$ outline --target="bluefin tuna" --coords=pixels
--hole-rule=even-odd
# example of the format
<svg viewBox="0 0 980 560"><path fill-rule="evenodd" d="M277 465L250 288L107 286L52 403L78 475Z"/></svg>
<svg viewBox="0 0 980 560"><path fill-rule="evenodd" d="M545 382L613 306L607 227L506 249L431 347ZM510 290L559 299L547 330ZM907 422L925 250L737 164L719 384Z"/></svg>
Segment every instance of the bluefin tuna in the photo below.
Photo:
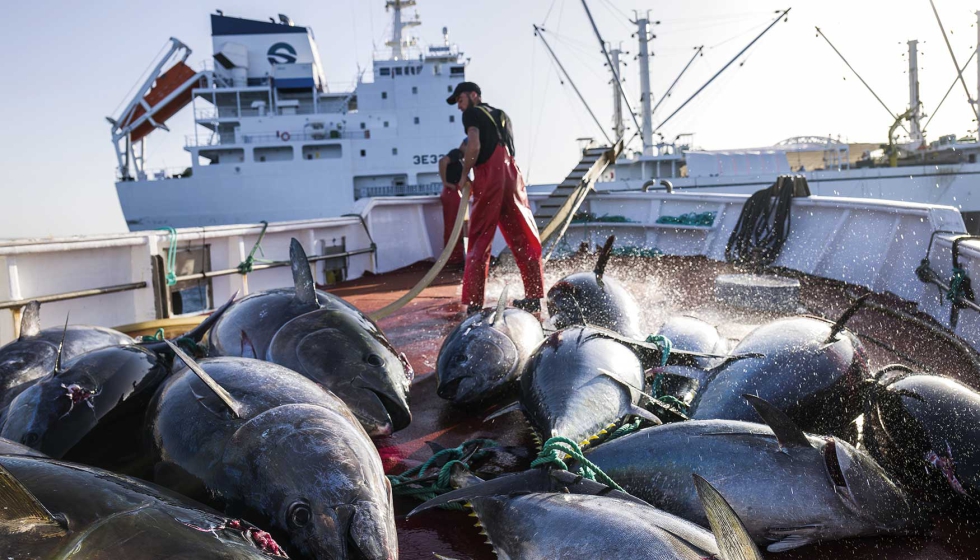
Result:
<svg viewBox="0 0 980 560"><path fill-rule="evenodd" d="M397 559L397 546L390 484L385 477L378 451L344 401L306 378L280 365L252 359L223 357L202 360L199 365L183 353L179 355L190 368L174 374L157 393L146 415L155 464L155 481L191 497L205 498L226 511L241 511L246 518L269 530L279 541L303 557L338 559L346 558Z"/></svg>

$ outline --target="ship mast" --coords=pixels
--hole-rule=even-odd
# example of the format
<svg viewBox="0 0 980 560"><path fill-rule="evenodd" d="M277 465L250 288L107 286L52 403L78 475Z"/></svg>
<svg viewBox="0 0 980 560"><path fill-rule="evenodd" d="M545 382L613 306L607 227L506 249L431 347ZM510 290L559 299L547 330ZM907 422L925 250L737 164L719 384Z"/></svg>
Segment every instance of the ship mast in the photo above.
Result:
<svg viewBox="0 0 980 560"><path fill-rule="evenodd" d="M649 23L649 10L645 17L636 19L635 23L638 27L639 54L638 55L640 78L642 123L641 134L644 155L652 155L652 113L651 108L652 96L650 82L649 51L649 41L651 37L647 30Z"/></svg>
<svg viewBox="0 0 980 560"><path fill-rule="evenodd" d="M909 115L910 129L910 140L917 147L923 140L920 124L921 110L921 106L919 96L919 88L917 58L917 40L908 40L909 66L910 116Z"/></svg>
<svg viewBox="0 0 980 560"><path fill-rule="evenodd" d="M622 97L620 93L620 85L614 82L620 74L619 69L621 65L620 56L622 52L621 48L610 49L610 54L615 70L613 73L613 86L612 90L613 98L613 130L615 138L617 142L623 138L625 130L622 107Z"/></svg>
<svg viewBox="0 0 980 560"><path fill-rule="evenodd" d="M403 29L422 25L417 13L414 20L403 20L401 10L404 8L416 6L416 0L386 0L386 10L393 9L392 32L391 39L385 44L392 49L392 58L395 60L401 60L405 58L403 47L410 47L415 45L415 38L410 38L406 40L403 36Z"/></svg>

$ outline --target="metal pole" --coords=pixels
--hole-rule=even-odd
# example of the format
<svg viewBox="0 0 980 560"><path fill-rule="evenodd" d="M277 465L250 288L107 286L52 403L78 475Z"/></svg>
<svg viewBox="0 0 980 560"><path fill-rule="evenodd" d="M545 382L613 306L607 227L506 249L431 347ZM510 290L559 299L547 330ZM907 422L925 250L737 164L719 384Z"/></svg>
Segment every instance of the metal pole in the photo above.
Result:
<svg viewBox="0 0 980 560"><path fill-rule="evenodd" d="M975 99L976 106L980 107L980 57L978 57L977 66L978 66L977 83L977 95ZM977 17L977 46L974 52L974 56L980 48L980 10L974 13ZM977 142L980 143L980 122L977 122L978 127Z"/></svg>
<svg viewBox="0 0 980 560"><path fill-rule="evenodd" d="M624 91L622 85L618 70L612 66L612 62L603 40L585 0L582 0L582 3L601 48L606 60L613 72L614 79L635 125L637 130L641 130L641 126L637 119L636 115L632 109Z"/></svg>
<svg viewBox="0 0 980 560"><path fill-rule="evenodd" d="M652 109L651 114L655 114L657 109L665 99L669 96L679 80L684 74L694 61L702 52L704 47L702 46L698 46L695 53L665 93Z"/></svg>
<svg viewBox="0 0 980 560"><path fill-rule="evenodd" d="M209 271L180 276L176 277L177 282L192 280L198 280L226 276L234 274L240 274L240 271L236 268L213 271ZM313 263L325 260L354 256L362 254L373 253L374 249L369 248L318 256L308 258L309 263ZM291 265L291 261L273 261L273 262L254 264L252 268L252 272L260 270L282 267Z"/></svg>
<svg viewBox="0 0 980 560"><path fill-rule="evenodd" d="M649 20L649 11L646 18L637 18L639 49L638 57L639 64L641 95L642 127L641 137L644 155L652 155L652 122L651 99L652 95L650 83L649 52L648 44L649 38L647 27Z"/></svg>
<svg viewBox="0 0 980 560"><path fill-rule="evenodd" d="M921 112L919 96L919 89L917 59L917 40L908 40L909 58L909 76L910 108L911 112L910 121L910 139L914 142L921 142L923 139L919 121Z"/></svg>
<svg viewBox="0 0 980 560"><path fill-rule="evenodd" d="M617 86L613 84L613 131L617 141L621 140L624 134L625 128L623 120L622 105L622 100ZM619 47L610 51L614 66L618 70L621 64L620 60L620 56L622 52Z"/></svg>
<svg viewBox="0 0 980 560"><path fill-rule="evenodd" d="M962 75L962 70L957 62L952 48L949 42L948 37L943 26L933 0L930 0L930 4L934 13L950 55L958 74L959 79L966 93L968 101L978 123L980 123L980 116L978 116L977 108Z"/></svg>
<svg viewBox="0 0 980 560"><path fill-rule="evenodd" d="M541 39L549 53L555 61L573 89L585 106L590 115L610 145L614 143L607 134L605 128L597 118L565 69L553 51L543 35L543 29L532 23L536 35Z"/></svg>
<svg viewBox="0 0 980 560"><path fill-rule="evenodd" d="M768 26L711 78L679 107L657 126L657 130L663 127L668 121L688 104L692 100L699 94L745 52L777 23L786 16L791 8L784 11Z"/></svg>
<svg viewBox="0 0 980 560"><path fill-rule="evenodd" d="M17 309L26 305L32 301L37 301L40 303L49 303L113 293L141 289L147 287L147 282L140 282L118 285L99 288L62 293L25 299L6 301L0 302L0 310L7 309Z"/></svg>

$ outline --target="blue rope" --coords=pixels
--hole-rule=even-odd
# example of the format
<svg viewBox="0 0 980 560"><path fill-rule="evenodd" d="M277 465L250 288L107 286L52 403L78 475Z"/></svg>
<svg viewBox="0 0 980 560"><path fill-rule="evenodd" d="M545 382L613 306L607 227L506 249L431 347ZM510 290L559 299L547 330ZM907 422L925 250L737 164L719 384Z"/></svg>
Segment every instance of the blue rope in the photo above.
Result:
<svg viewBox="0 0 980 560"><path fill-rule="evenodd" d="M538 457L531 464L532 468L552 466L564 470L569 470L560 454L564 453L579 462L579 474L585 478L591 480L601 482L614 489L625 492L615 481L603 472L600 468L585 457L579 445L572 440L558 436L546 441Z"/></svg>
<svg viewBox="0 0 980 560"><path fill-rule="evenodd" d="M472 439L464 442L456 448L444 449L434 454L425 463L397 475L386 475L392 486L393 495L417 497L423 501L427 501L452 490L451 481L452 470L454 466L458 465L469 471L471 466L463 460L467 456L466 448L476 444L481 448L470 456L470 460L478 460L487 454L486 448L498 446L494 440L486 439ZM433 467L438 460L448 458L445 464L439 469L435 482L430 485L418 480L426 478L425 473ZM463 506L457 503L449 503L441 507L445 509L464 510Z"/></svg>
<svg viewBox="0 0 980 560"><path fill-rule="evenodd" d="M969 279L964 268L953 267L953 275L950 281L949 290L946 294L946 299L952 302L957 302L965 297L965 289Z"/></svg>

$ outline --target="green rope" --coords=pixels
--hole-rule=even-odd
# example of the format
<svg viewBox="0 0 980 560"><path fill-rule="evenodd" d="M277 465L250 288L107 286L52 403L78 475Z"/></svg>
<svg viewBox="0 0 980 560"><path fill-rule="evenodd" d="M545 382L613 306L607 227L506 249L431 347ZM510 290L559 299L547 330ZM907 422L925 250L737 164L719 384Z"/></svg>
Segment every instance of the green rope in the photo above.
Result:
<svg viewBox="0 0 980 560"><path fill-rule="evenodd" d="M692 225L694 226L713 226L716 215L716 212L709 211L701 213L686 213L679 216L660 216L655 223L662 224Z"/></svg>
<svg viewBox="0 0 980 560"><path fill-rule="evenodd" d="M162 341L165 337L165 332L163 327L158 328L154 335L144 336L140 336L140 342L149 342Z"/></svg>
<svg viewBox="0 0 980 560"><path fill-rule="evenodd" d="M531 464L532 468L552 466L564 470L569 470L560 454L568 455L579 463L579 474L587 479L601 482L614 489L625 492L622 488L596 465L584 456L581 449L577 443L567 438L558 436L547 440L537 458Z"/></svg>
<svg viewBox="0 0 980 560"><path fill-rule="evenodd" d="M176 345L196 359L206 358L208 354L208 349L206 345L197 342L189 338L181 337L175 341Z"/></svg>
<svg viewBox="0 0 980 560"><path fill-rule="evenodd" d="M253 271L253 265L255 261L254 255L257 249L264 258L264 253L262 250L260 245L268 227L268 222L264 220L260 222L263 226L259 236L245 260L238 265L237 269L240 274L245 275Z"/></svg>
<svg viewBox="0 0 980 560"><path fill-rule="evenodd" d="M616 247L612 249L611 254L615 256L631 257L654 258L660 257L664 255L662 251L656 248L641 248L630 246L626 246L624 247Z"/></svg>
<svg viewBox="0 0 980 560"><path fill-rule="evenodd" d="M163 231L168 231L169 235L169 247L166 262L166 272L165 274L167 286L172 286L177 283L176 274L177 231L172 227L157 228Z"/></svg>
<svg viewBox="0 0 980 560"><path fill-rule="evenodd" d="M667 364L672 347L672 343L667 337L660 335L651 335L646 338L646 342L657 344L662 349L661 362L659 368L654 368L655 374L651 384L651 395L656 399L664 403L672 405L685 412L690 406L683 401L671 395L662 394L662 385L665 375L664 369Z"/></svg>
<svg viewBox="0 0 980 560"><path fill-rule="evenodd" d="M451 481L452 470L454 466L459 465L470 471L470 465L464 459L469 455L470 460L477 460L483 458L488 453L485 449L499 445L494 440L486 439L473 439L464 442L456 448L444 449L434 454L425 463L397 475L386 475L392 486L393 495L415 497L423 501L427 501L452 490ZM431 478L425 474L441 459L449 459L439 468L435 483L419 482L422 478ZM443 505L443 509L464 510L463 506L457 502ZM474 444L480 447L470 455L466 449Z"/></svg>
<svg viewBox="0 0 980 560"><path fill-rule="evenodd" d="M605 441L606 442L628 435L640 429L643 419L637 416L632 422L625 422L622 424L613 432L609 436Z"/></svg>
<svg viewBox="0 0 980 560"><path fill-rule="evenodd" d="M952 302L957 302L965 297L965 289L969 279L964 268L953 267L953 275L950 281L949 290L946 294L946 299Z"/></svg>

